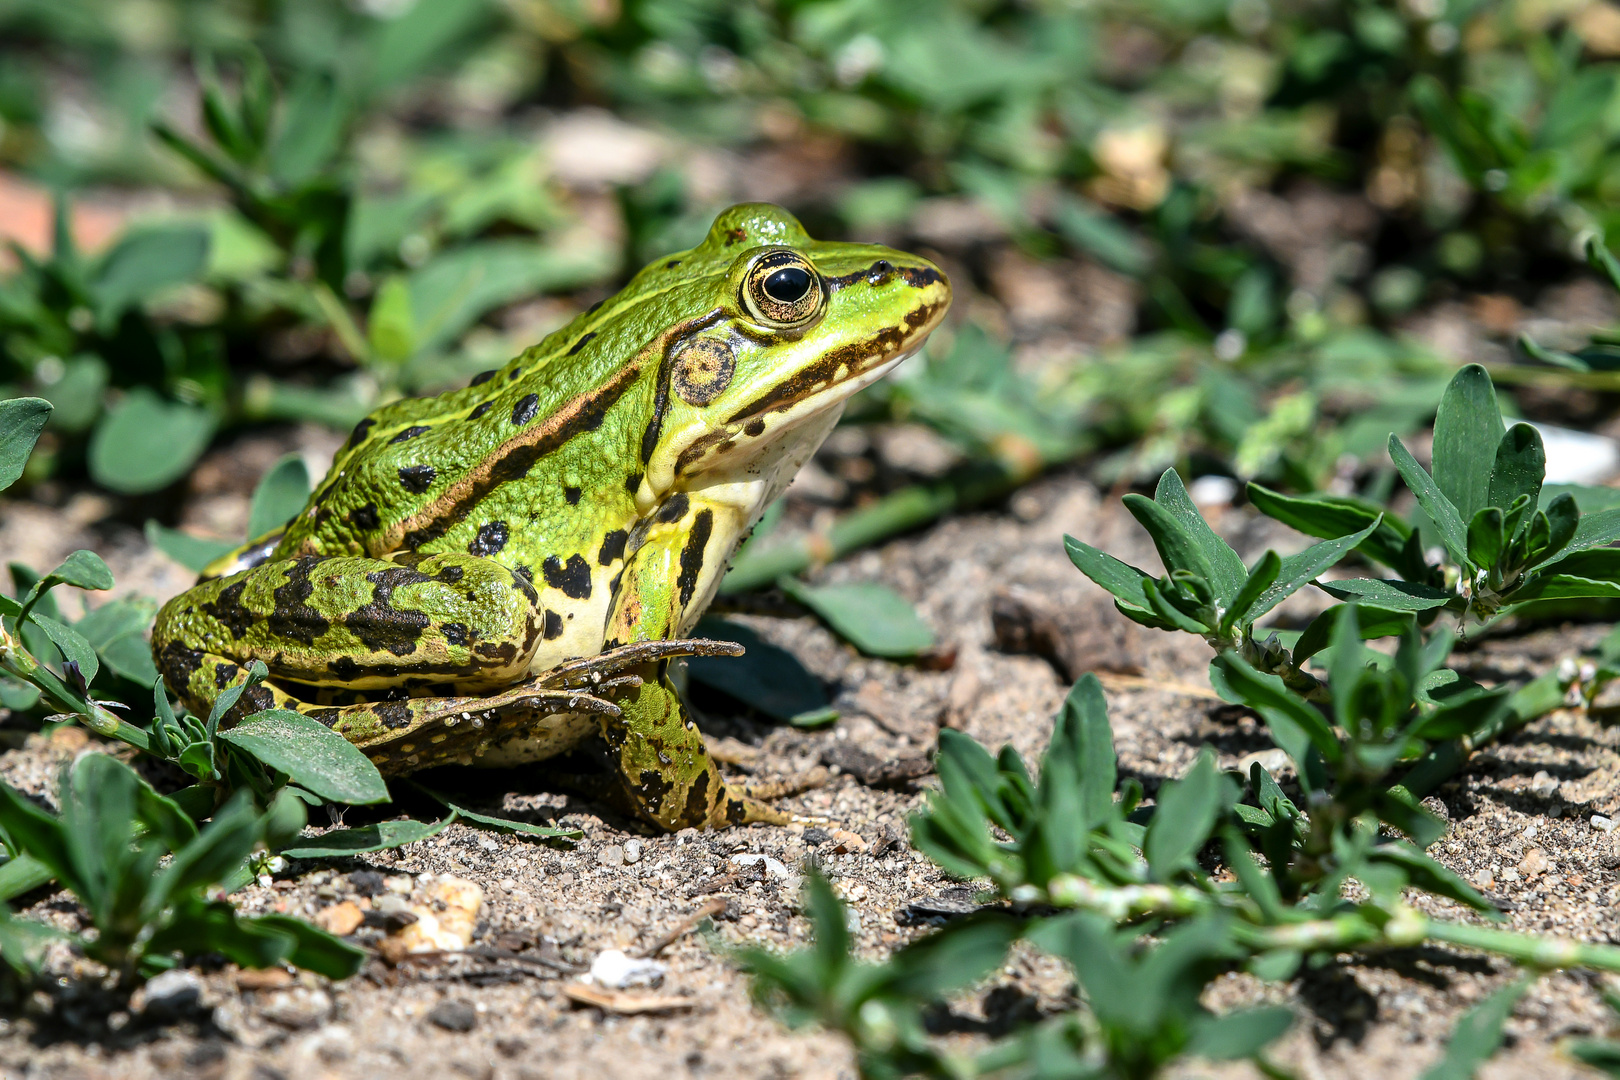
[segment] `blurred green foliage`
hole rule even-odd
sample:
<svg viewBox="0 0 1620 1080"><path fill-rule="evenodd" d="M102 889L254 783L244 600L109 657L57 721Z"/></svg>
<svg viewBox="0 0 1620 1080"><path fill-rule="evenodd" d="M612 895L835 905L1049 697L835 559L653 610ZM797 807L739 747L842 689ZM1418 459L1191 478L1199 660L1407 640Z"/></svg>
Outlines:
<svg viewBox="0 0 1620 1080"><path fill-rule="evenodd" d="M148 492L173 482L223 427L293 417L343 426L390 396L439 388L518 349L660 252L689 243L722 199L688 162L742 153L818 231L939 247L961 284L994 292L992 261L1005 249L1059 267L1089 258L1131 281L1136 339L1083 343L1080 360L1008 365L1006 325L960 308L989 331L972 346L1013 377L975 384L944 336L910 383L874 391L862 416L916 415L974 455L1020 453L1038 465L1103 450L1102 478L1142 480L1175 463L1308 488L1330 479L1342 455L1376 456L1385 431L1419 427L1436 404L1450 365L1392 332L1395 319L1428 301L1470 291L1521 295L1574 272L1581 242L1616 222L1620 11L1603 2L1200 0L901 3L897 0L435 0L192 2L185 0L8 0L0 5L0 164L64 195L87 185L132 186L138 225L94 258L74 252L63 227L52 258L22 256L0 284L0 387L57 404L30 479L82 467L114 491ZM606 170L617 196L604 217L600 194L548 158L547 124L580 106L603 107L666 137L662 167ZM1282 235L1255 226L1257 201L1304 190L1353 197L1362 219L1305 267ZM502 311L544 292L565 294L561 307L524 320ZM938 222L950 208L975 226L954 238Z"/></svg>

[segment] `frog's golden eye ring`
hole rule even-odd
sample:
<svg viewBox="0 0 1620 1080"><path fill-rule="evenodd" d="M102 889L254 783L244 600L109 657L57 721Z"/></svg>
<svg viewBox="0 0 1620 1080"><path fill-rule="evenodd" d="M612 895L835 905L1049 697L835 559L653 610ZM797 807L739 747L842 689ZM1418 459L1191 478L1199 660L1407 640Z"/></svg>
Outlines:
<svg viewBox="0 0 1620 1080"><path fill-rule="evenodd" d="M757 257L744 275L741 293L742 302L749 314L766 325L787 328L798 328L810 322L823 311L826 291L818 273L800 254L790 250L771 250Z"/></svg>
<svg viewBox="0 0 1620 1080"><path fill-rule="evenodd" d="M722 393L731 382L735 371L735 357L731 346L723 341L707 337L695 337L680 345L673 359L671 384L676 394L684 401L693 406L706 406Z"/></svg>

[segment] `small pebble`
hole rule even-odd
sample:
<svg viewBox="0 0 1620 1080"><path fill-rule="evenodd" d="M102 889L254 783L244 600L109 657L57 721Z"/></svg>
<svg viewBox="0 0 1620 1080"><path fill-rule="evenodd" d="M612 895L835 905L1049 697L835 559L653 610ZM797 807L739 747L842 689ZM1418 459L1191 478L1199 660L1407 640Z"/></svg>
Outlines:
<svg viewBox="0 0 1620 1080"><path fill-rule="evenodd" d="M197 1006L204 985L198 976L185 969L174 969L159 974L147 982L144 988L143 1014L154 1017L177 1017Z"/></svg>
<svg viewBox="0 0 1620 1080"><path fill-rule="evenodd" d="M1591 816L1590 825L1596 830L1607 833L1613 832L1616 826L1615 820L1600 814Z"/></svg>
<svg viewBox="0 0 1620 1080"><path fill-rule="evenodd" d="M414 883L410 876L398 875L385 878L383 884L388 891L402 896L411 894Z"/></svg>
<svg viewBox="0 0 1620 1080"><path fill-rule="evenodd" d="M807 845L814 847L830 842L833 838L831 832L820 827L812 826L804 830L803 838Z"/></svg>
<svg viewBox="0 0 1620 1080"><path fill-rule="evenodd" d="M629 864L634 864L640 861L643 856L644 846L640 839L631 839L624 844L623 851L625 862Z"/></svg>
<svg viewBox="0 0 1620 1080"><path fill-rule="evenodd" d="M631 958L618 949L610 949L602 952L593 960L590 971L590 980L597 985L611 989L623 989L633 986L653 986L660 982L668 970L666 966L654 960Z"/></svg>
<svg viewBox="0 0 1620 1080"><path fill-rule="evenodd" d="M394 914L406 911L409 906L404 897L390 892L378 898L374 904L374 910L384 915Z"/></svg>
<svg viewBox="0 0 1620 1080"><path fill-rule="evenodd" d="M626 854L624 849L618 845L608 845L598 851L596 857L598 863L605 866L614 867L622 867L626 861Z"/></svg>
<svg viewBox="0 0 1620 1080"><path fill-rule="evenodd" d="M427 1013L426 1018L429 1022L442 1029L455 1032L468 1032L477 1025L477 1011L471 1003L460 1000L447 1000L440 1003Z"/></svg>
<svg viewBox="0 0 1620 1080"><path fill-rule="evenodd" d="M385 887L383 874L373 870L354 871L348 875L349 884L359 896L374 897L383 891Z"/></svg>

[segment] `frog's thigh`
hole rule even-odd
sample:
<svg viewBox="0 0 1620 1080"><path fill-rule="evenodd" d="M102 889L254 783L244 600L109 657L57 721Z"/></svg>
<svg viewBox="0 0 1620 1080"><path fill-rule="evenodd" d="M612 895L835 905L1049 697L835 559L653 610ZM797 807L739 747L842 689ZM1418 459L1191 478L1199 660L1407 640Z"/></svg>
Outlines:
<svg viewBox="0 0 1620 1080"><path fill-rule="evenodd" d="M365 702L342 706L323 706L296 699L274 683L262 682L245 690L236 705L221 720L227 729L252 714L270 708L288 709L313 718L361 748L385 776L402 775L428 766L454 763L469 764L486 751L494 735L509 728L538 725L572 698L565 693L536 690L526 699L514 693L492 697L423 697ZM199 652L189 657L184 668L165 670L165 676L193 712L205 716L219 693L246 680L246 669L228 657ZM540 699L559 699L548 704Z"/></svg>
<svg viewBox="0 0 1620 1080"><path fill-rule="evenodd" d="M633 671L644 680L639 688L614 699L623 712L619 718L600 718L604 736L616 759L618 778L631 802L652 822L667 830L762 821L784 824L790 818L724 781L667 673L667 662L658 662ZM689 531L672 526L653 530L626 569L609 621L610 644L675 637L686 618L683 573L690 580L694 559L687 546L693 541Z"/></svg>
<svg viewBox="0 0 1620 1080"><path fill-rule="evenodd" d="M431 555L410 566L360 557L308 557L270 562L229 576L200 583L163 606L153 631L153 651L173 690L209 703L220 689L195 674L197 656L208 654L239 664L262 660L274 677L308 684L365 690L452 682L465 692L497 688L522 679L542 638L543 616L530 581L491 560L462 554Z"/></svg>

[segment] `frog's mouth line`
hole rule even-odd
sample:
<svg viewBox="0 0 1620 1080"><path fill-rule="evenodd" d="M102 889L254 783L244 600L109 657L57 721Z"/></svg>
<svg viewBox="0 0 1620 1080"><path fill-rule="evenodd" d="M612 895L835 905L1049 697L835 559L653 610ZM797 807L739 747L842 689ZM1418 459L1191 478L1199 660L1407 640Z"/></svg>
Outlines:
<svg viewBox="0 0 1620 1080"><path fill-rule="evenodd" d="M730 426L758 419L771 412L795 411L833 391L847 396L879 377L901 360L918 350L942 317L950 302L948 296L937 302L923 304L904 315L904 326L890 326L871 338L834 348L787 380L742 407L724 421Z"/></svg>
<svg viewBox="0 0 1620 1080"><path fill-rule="evenodd" d="M876 381L920 351L923 343L919 341L902 351L887 355L877 354L881 359L819 389L777 405L772 411L791 411L810 416L822 411L822 406L836 404ZM735 448L740 437L755 440L766 433L767 423L758 415L740 422L736 416L723 428L707 433L696 440L678 456L675 467L676 475L687 473L692 466L711 455L725 455ZM780 431L783 425L779 422L776 430Z"/></svg>

